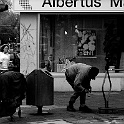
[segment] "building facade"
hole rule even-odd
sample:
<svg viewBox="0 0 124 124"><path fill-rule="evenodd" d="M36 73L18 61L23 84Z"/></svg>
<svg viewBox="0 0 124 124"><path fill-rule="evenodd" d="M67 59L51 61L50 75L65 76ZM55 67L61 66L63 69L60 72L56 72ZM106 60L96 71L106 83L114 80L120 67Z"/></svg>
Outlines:
<svg viewBox="0 0 124 124"><path fill-rule="evenodd" d="M20 68L22 73L26 74L30 73L33 69L37 69L40 68L40 64L43 60L47 61L46 60L50 59L52 71L55 72L61 72L61 71L68 63L68 59L75 57L77 62L88 64L95 66L99 68L101 73L105 71L106 60L105 62L106 53L104 51L105 45L106 25L110 25L113 24L114 26L114 30L115 34L119 34L120 40L119 38L119 42L123 44L122 39L123 41L122 33L120 32L123 32L122 25L123 24L121 20L123 18L123 14L117 13L113 14L113 13L106 14L108 13L44 13L36 12L29 13L24 12L20 13L20 46L21 64ZM119 68L123 67L122 57L120 57L121 63L119 63ZM121 52L121 56L123 52L123 50L120 46Z"/></svg>

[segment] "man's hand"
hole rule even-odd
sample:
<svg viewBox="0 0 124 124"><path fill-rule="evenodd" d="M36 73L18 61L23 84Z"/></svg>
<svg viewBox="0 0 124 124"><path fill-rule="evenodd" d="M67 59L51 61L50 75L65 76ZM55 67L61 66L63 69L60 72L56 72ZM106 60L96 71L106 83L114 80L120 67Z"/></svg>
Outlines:
<svg viewBox="0 0 124 124"><path fill-rule="evenodd" d="M89 88L89 93L91 93L92 89L92 87Z"/></svg>
<svg viewBox="0 0 124 124"><path fill-rule="evenodd" d="M87 93L91 93L92 89L91 87L88 89L84 89L84 92Z"/></svg>
<svg viewBox="0 0 124 124"><path fill-rule="evenodd" d="M79 89L77 90L81 90L79 92L91 93L91 87L88 89L84 88L82 85L78 84L78 85L74 87Z"/></svg>
<svg viewBox="0 0 124 124"><path fill-rule="evenodd" d="M84 89L85 94L86 93L87 93L91 92L87 89Z"/></svg>

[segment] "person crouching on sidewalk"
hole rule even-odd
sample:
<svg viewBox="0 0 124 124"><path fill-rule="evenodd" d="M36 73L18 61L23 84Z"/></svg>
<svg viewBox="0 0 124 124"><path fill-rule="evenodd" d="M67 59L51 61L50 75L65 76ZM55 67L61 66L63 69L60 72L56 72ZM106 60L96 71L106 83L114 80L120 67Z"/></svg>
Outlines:
<svg viewBox="0 0 124 124"><path fill-rule="evenodd" d="M72 95L70 99L69 104L67 107L67 111L71 111L74 112L76 111L73 105L78 97L80 96L80 104L79 111L85 112L88 113L92 112L92 109L88 108L85 104L86 97L86 93L87 93L91 92L91 88L90 83L91 79L94 80L95 80L95 79L99 72L99 69L95 67L92 67L92 66L81 63L76 63L70 66L70 67L66 69L65 74L67 82L71 85L74 90L74 94Z"/></svg>

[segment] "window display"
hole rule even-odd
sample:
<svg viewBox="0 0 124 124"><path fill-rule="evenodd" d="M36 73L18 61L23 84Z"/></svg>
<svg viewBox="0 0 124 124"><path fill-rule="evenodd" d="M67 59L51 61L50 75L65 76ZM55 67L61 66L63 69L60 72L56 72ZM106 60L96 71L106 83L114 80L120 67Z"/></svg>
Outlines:
<svg viewBox="0 0 124 124"><path fill-rule="evenodd" d="M96 55L96 31L94 30L85 30L81 29L81 30L76 29L76 32L78 36L77 51L77 56L89 56L87 57L91 56L91 57Z"/></svg>

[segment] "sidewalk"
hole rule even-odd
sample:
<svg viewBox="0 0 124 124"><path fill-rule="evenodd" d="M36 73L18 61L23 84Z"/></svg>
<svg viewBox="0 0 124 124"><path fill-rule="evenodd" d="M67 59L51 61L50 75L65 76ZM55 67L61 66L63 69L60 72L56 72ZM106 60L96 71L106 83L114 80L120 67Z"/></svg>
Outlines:
<svg viewBox="0 0 124 124"><path fill-rule="evenodd" d="M55 92L54 95L54 105L50 106L44 106L43 109L43 114L41 115L37 115L37 107L33 106L30 106L26 105L25 100L23 100L23 105L21 106L22 110L22 118L19 118L16 111L15 115L14 113L15 122L11 122L9 121L9 117L6 117L0 118L0 124L124 124L124 91L120 91L122 92L111 92L110 98L109 101L109 107L117 108L118 111L115 111L112 113L107 114L99 113L98 110L99 107L105 107L104 104L104 100L102 94L102 92L92 92L90 96L91 97L87 97L86 103L89 108L93 109L93 113L83 113L78 111L79 103L79 99L77 99L77 101L75 104L76 112L70 112L66 111L66 107L68 103L70 97L72 93L73 92ZM44 112L49 112L45 114Z"/></svg>

